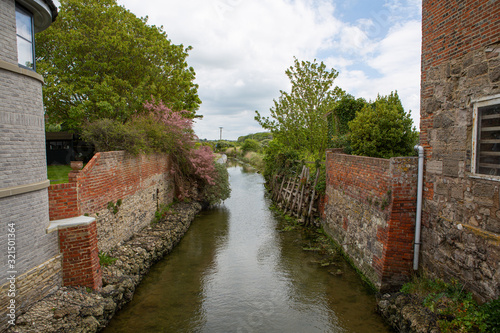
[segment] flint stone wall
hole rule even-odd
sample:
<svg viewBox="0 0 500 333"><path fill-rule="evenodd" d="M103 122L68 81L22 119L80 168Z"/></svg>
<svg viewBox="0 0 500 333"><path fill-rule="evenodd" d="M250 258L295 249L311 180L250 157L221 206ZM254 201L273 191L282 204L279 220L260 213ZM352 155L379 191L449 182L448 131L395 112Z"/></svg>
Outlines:
<svg viewBox="0 0 500 333"><path fill-rule="evenodd" d="M326 161L327 182L326 191L326 200L323 225L325 229L335 241L340 244L358 269L380 290L387 290L399 286L406 281L411 272L416 201L417 157L382 159L340 154L334 151L328 151Z"/></svg>
<svg viewBox="0 0 500 333"><path fill-rule="evenodd" d="M471 173L471 162L473 137L473 109L475 100L500 94L500 26L497 19L500 14L500 1L461 1L453 0L437 1L423 0L423 27L420 140L426 155L424 182L425 182L421 257L422 269L432 276L459 280L479 298L485 301L500 296L500 180L480 179Z"/></svg>

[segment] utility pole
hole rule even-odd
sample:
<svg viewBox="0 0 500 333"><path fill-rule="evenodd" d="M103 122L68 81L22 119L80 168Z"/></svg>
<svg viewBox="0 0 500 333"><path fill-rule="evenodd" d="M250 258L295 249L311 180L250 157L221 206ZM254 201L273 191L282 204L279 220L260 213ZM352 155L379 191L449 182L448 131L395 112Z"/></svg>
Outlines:
<svg viewBox="0 0 500 333"><path fill-rule="evenodd" d="M223 127L219 127L220 129L220 140L222 140L222 131Z"/></svg>

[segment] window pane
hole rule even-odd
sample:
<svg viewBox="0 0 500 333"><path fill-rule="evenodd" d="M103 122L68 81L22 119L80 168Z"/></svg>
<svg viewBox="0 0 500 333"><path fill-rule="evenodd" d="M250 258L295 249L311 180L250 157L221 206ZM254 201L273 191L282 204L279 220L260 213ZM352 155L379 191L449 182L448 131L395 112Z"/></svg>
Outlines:
<svg viewBox="0 0 500 333"><path fill-rule="evenodd" d="M478 108L479 123L478 132L478 149L476 169L478 173L490 175L500 175L500 105L487 106Z"/></svg>
<svg viewBox="0 0 500 333"><path fill-rule="evenodd" d="M32 17L16 8L16 17L17 35L18 35L31 42L33 41L32 36Z"/></svg>
<svg viewBox="0 0 500 333"><path fill-rule="evenodd" d="M33 54L32 43L29 42L19 37L17 38L18 58L18 63L21 65L31 68L33 68Z"/></svg>

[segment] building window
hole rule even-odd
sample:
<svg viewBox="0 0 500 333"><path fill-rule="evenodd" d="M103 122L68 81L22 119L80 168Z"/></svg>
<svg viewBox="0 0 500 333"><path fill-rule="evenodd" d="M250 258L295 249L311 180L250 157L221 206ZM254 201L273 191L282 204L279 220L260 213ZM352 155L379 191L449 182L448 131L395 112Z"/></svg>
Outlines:
<svg viewBox="0 0 500 333"><path fill-rule="evenodd" d="M473 145L472 164L472 173L479 175L494 176L500 176L500 95L496 95L491 97L479 100L474 103L474 136L476 139Z"/></svg>
<svg viewBox="0 0 500 333"><path fill-rule="evenodd" d="M28 11L16 4L16 15L17 37L18 63L19 65L35 70L34 43L34 36L33 15Z"/></svg>

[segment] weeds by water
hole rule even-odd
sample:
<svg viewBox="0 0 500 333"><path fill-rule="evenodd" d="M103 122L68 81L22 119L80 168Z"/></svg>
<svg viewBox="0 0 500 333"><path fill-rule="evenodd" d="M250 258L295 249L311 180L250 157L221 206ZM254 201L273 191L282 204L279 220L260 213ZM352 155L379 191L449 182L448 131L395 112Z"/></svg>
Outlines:
<svg viewBox="0 0 500 333"><path fill-rule="evenodd" d="M422 305L426 307L436 315L438 319L438 324L442 332L500 332L500 301L497 299L487 303L480 305L473 299L472 294L464 290L464 286L456 281L446 282L440 279L430 279L426 277L414 277L412 281L405 284L401 290L403 293L415 295L422 300Z"/></svg>

